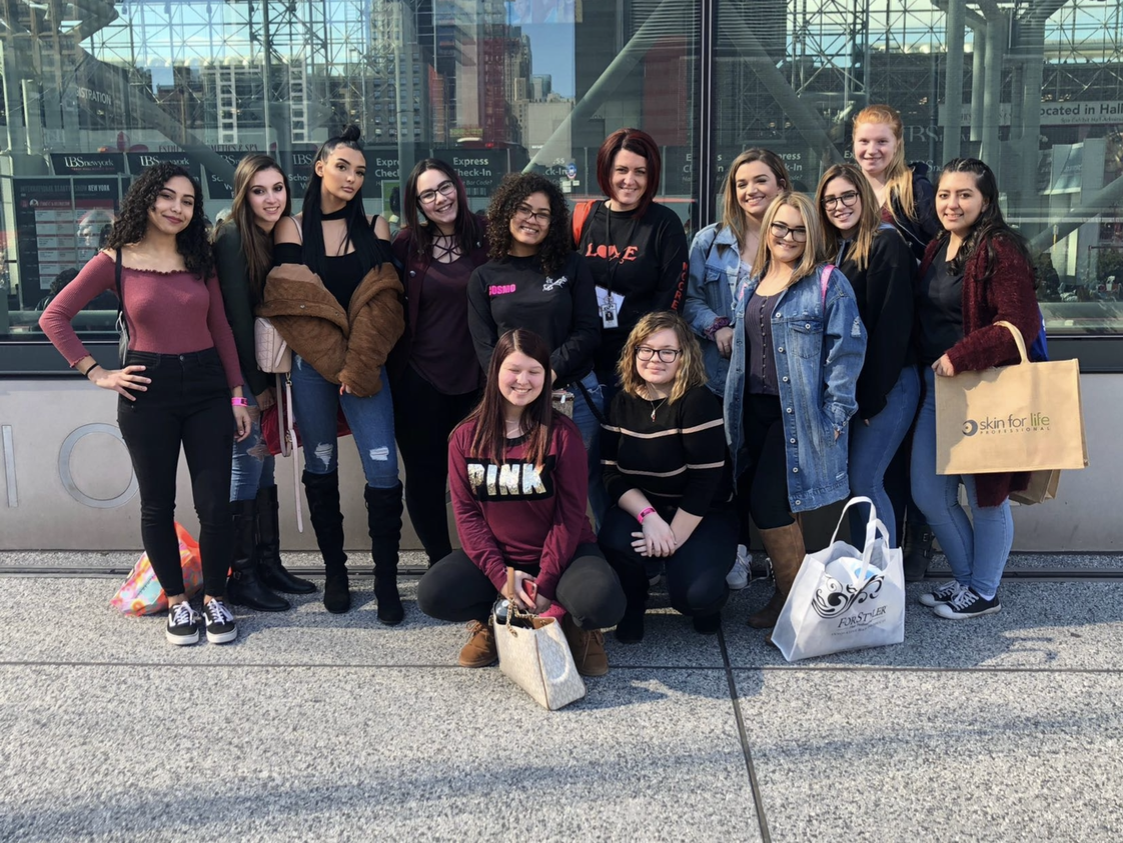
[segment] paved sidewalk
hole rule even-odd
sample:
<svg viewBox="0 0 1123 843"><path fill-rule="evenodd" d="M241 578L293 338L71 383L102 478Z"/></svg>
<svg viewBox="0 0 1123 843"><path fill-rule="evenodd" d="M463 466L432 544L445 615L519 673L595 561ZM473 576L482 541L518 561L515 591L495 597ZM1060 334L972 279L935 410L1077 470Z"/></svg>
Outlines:
<svg viewBox="0 0 1123 843"><path fill-rule="evenodd" d="M588 698L558 713L544 712L495 669L471 671L454 666L465 631L421 616L413 601L417 579L403 577L408 619L397 629L377 624L368 578L356 578L358 607L346 616L328 615L314 594L286 614L239 613L240 638L232 645L173 648L163 642L163 618L122 618L106 607L119 576L0 576L0 841L173 840L331 841L335 840L784 841L1119 841L1123 828L1123 581L1013 582L1004 585L1002 613L968 622L945 622L911 603L904 645L788 665L744 620L767 593L757 582L731 599L719 637L697 636L687 620L662 607L650 615L645 642L625 648L608 635L609 676L588 681Z"/></svg>

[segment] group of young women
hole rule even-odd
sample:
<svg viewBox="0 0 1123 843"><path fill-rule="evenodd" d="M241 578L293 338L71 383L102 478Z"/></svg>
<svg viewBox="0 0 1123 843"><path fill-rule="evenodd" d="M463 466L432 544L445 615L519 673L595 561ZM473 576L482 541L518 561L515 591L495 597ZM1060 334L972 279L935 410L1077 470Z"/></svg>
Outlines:
<svg viewBox="0 0 1123 843"><path fill-rule="evenodd" d="M998 319L1011 320L1030 341L1039 327L1026 247L1002 220L991 170L971 158L947 164L932 205L904 162L899 116L875 105L855 120L855 165L827 170L813 199L793 191L783 162L768 150L748 150L729 168L722 221L700 232L689 249L677 215L653 201L661 177L658 147L646 133L624 128L605 139L596 170L605 199L579 205L573 214L556 184L534 173L507 176L483 217L472 213L457 172L437 158L419 161L404 186L403 227L391 243L387 222L362 210L365 156L354 128L322 145L299 214L292 215L288 179L269 156L250 155L236 168L232 214L208 242L200 187L182 168L158 164L133 183L106 247L46 309L40 324L70 363L99 386L119 392L118 419L141 487L143 544L171 606L165 634L173 644L233 641L237 624L225 601L271 612L289 608L281 593L308 593L317 587L290 574L280 561L276 485L260 418L277 401L253 354L253 316L266 316L293 350L293 409L303 442L305 495L325 569L324 606L345 613L351 604L337 465L340 430L352 434L362 462L378 619L391 626L404 618L396 581L403 501L429 559L417 605L434 618L471 623L460 664L481 667L495 660L495 639L487 621L497 596L560 620L582 674L608 671L601 630L614 625L620 642L642 640L648 585L663 575L671 602L703 634L717 632L721 609L742 572L747 524L755 521L773 566L776 592L749 624L772 627L805 553L799 514L858 493L872 498L886 523L905 506L884 489L889 464L911 429L912 497L948 555L956 579L921 599L946 618L997 611L996 588L1013 537L1006 494L1025 485L1023 476L945 477L935 475L933 377L1014 361L1018 354ZM85 351L69 320L94 295L117 286L130 344L122 369L105 370ZM185 597L173 522L176 461L183 445L201 526L204 590L202 617ZM445 485L452 498L461 548L454 552L447 527ZM958 504L959 482L967 486L974 524Z"/></svg>

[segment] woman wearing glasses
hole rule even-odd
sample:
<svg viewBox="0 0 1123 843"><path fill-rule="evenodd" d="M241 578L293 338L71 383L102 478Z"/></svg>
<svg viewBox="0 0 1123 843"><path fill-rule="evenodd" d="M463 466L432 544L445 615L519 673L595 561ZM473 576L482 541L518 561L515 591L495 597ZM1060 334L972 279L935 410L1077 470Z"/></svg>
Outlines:
<svg viewBox="0 0 1123 843"><path fill-rule="evenodd" d="M832 165L821 179L816 196L828 252L851 285L868 339L866 358L857 382L858 419L850 435L849 472L851 495L868 497L873 501L879 518L889 527L891 546L898 546L893 506L884 486L885 474L915 417L920 391L920 382L911 342L914 308L915 259L897 228L880 220L873 192L857 167L851 164ZM851 540L860 545L869 509L863 505L850 508Z"/></svg>
<svg viewBox="0 0 1123 843"><path fill-rule="evenodd" d="M759 530L774 571L775 592L766 607L749 618L749 625L760 629L774 626L805 555L803 532L792 514L809 511L847 497L848 423L857 409L856 385L865 354L866 336L850 284L838 270L827 269L820 259L824 250L821 223L810 198L798 193L783 193L771 204L762 224L766 233L754 262L754 272L738 289L734 306L735 336L724 405L726 428L738 476L748 471L748 509Z"/></svg>
<svg viewBox="0 0 1123 843"><path fill-rule="evenodd" d="M630 334L617 367L622 388L613 399L601 440L604 483L612 504L606 515L598 540L621 580L628 601L624 616L617 626L616 639L628 644L642 640L649 577L665 572L671 606L692 619L696 632L714 635L720 626L720 610L728 598L727 574L733 562L739 522L732 504L732 482L720 403L708 388L699 344L685 321L673 312L661 311L644 316Z"/></svg>
<svg viewBox="0 0 1123 843"><path fill-rule="evenodd" d="M560 390L582 383L591 395L597 383L592 360L600 339L600 324L592 276L584 259L573 251L569 231L569 215L566 200L554 183L537 174L527 173L507 176L492 198L488 213L488 225L491 260L473 271L468 290L468 321L480 366L487 372L498 338L511 329L525 328L544 339L550 351L552 389ZM572 402L573 415L587 450L600 425L585 399ZM591 466L589 485L599 487L599 463ZM596 411L604 411L599 402Z"/></svg>
<svg viewBox="0 0 1123 843"><path fill-rule="evenodd" d="M446 506L447 459L443 449L432 448L433 441L445 442L457 424L471 411L478 397L482 377L465 316L468 284L473 271L488 260L484 220L470 211L461 180L448 163L430 157L417 163L405 184L404 227L394 239L392 249L402 267L407 299L405 332L388 363L395 392L405 398L394 402L396 436L406 473L405 502L413 526L427 554L430 566L451 553Z"/></svg>

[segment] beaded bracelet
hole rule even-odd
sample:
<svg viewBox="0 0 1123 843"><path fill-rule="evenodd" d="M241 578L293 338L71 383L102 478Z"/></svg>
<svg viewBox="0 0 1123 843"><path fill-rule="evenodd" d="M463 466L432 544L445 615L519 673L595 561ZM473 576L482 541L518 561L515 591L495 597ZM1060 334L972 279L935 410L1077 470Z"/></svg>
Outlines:
<svg viewBox="0 0 1123 843"><path fill-rule="evenodd" d="M248 399L241 397L232 397L231 400L232 406L239 406L248 407Z"/></svg>

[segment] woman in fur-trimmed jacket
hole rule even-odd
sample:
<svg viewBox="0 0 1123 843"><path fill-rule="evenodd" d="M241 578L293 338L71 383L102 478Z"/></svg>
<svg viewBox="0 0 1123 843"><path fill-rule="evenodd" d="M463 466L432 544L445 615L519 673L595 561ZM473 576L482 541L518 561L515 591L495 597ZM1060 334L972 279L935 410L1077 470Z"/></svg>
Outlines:
<svg viewBox="0 0 1123 843"><path fill-rule="evenodd" d="M389 625L399 624L404 617L396 582L404 491L399 481L390 387L382 375L383 363L404 329L401 282L393 266L386 220L364 214L361 191L367 165L354 126L340 136L326 141L317 154L300 216L282 219L275 227L274 268L269 274L259 315L268 316L295 352L292 373L294 414L302 436L305 462L304 482L311 520L326 569L324 605L332 613L348 612L351 603L345 553L338 476L337 417L341 408L358 448L366 481L365 491L379 621Z"/></svg>

